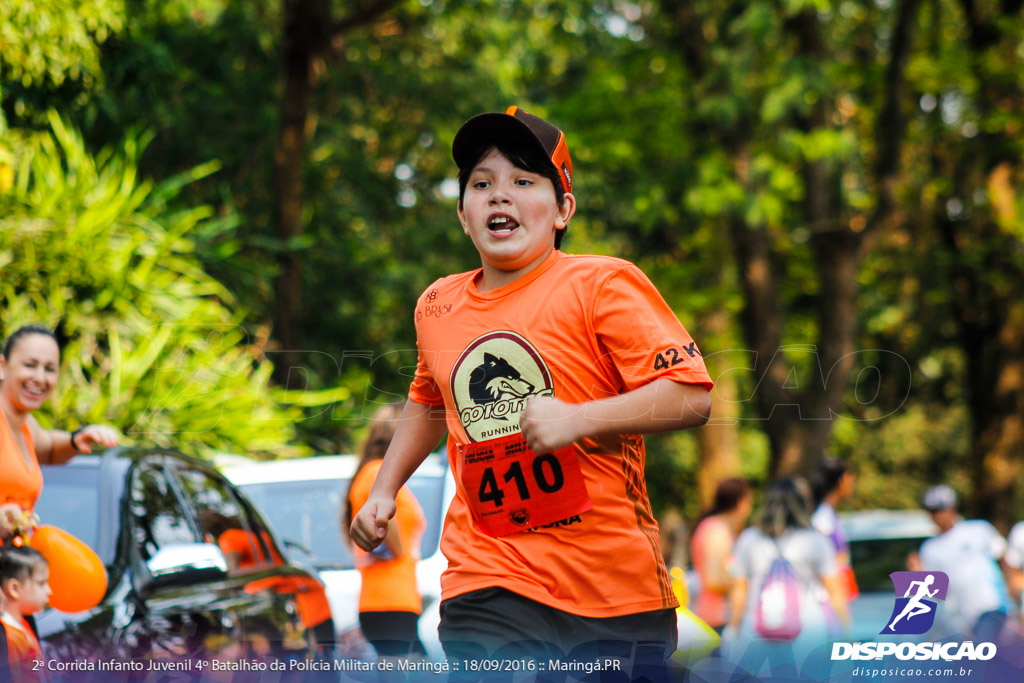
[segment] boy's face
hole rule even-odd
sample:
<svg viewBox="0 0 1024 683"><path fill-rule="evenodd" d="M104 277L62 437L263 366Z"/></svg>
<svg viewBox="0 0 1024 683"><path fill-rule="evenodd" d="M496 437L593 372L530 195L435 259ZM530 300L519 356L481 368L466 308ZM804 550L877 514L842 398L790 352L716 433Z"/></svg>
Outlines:
<svg viewBox="0 0 1024 683"><path fill-rule="evenodd" d="M485 280L490 287L503 286L524 275L541 263L553 249L554 231L565 227L575 210L575 199L566 192L564 205L558 206L551 182L547 177L517 168L495 148L482 157L471 172L458 214L465 232L470 237L481 256Z"/></svg>
<svg viewBox="0 0 1024 683"><path fill-rule="evenodd" d="M34 568L30 576L21 581L18 602L22 614L33 614L40 611L47 605L51 591L48 581L49 577L49 570L47 565L43 564Z"/></svg>

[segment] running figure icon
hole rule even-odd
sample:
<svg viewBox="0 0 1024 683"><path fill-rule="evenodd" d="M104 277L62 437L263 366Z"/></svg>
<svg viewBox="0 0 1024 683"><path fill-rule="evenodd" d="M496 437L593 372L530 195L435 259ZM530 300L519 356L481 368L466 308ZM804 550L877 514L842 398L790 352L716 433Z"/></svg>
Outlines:
<svg viewBox="0 0 1024 683"><path fill-rule="evenodd" d="M940 590L937 586L934 591L928 591L936 579L933 574L928 574L923 581L911 581L903 597L910 598L898 616L889 624L888 629L895 632L895 624L905 617L908 621L913 617L931 612L933 608L928 604L921 602L925 597L934 597ZM916 594L910 594L916 590Z"/></svg>

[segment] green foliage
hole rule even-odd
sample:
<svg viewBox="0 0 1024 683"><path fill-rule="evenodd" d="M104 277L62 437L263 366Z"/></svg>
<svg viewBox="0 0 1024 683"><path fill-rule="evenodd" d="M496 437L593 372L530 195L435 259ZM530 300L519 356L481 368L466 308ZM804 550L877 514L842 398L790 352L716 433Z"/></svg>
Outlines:
<svg viewBox="0 0 1024 683"><path fill-rule="evenodd" d="M280 253L292 252L301 260L304 299L299 321L308 394L277 397L303 407L275 413L295 420L303 442L322 452L347 449L367 401L404 392L415 356L411 310L416 296L438 276L477 267L476 253L456 225L449 143L462 120L515 103L562 125L572 150L579 207L564 249L630 257L647 271L707 354L712 372L737 384L743 473L760 481L767 475L768 447L752 404L756 385L738 323L745 304L728 229L737 221L763 233L771 251L787 353L801 382L813 367L820 277L813 248L818 231L865 226L881 197L876 172L889 52L901 4L814 1L693 2L409 0L373 24L337 37L317 69L306 145L304 237L285 243L274 233L273 155L281 108L281 4L232 0L132 0L128 14L116 0L0 2L0 99L13 129L0 146L5 326L39 317L62 326L70 338L65 388L54 411L115 419L126 428L189 432L198 447L243 448L235 432L279 434L252 443L289 442L291 425L245 418L259 405L277 412L265 374L275 349L273 283ZM974 305L992 351L1001 305L1024 298L1022 171L1024 23L983 2L972 27L956 1L923 2L912 24L905 82L896 95L905 117L898 177L886 181L898 205L890 220L871 236L859 274L858 360L830 449L860 464L859 505L910 505L917 492L892 482L950 479L969 487L972 382L990 351L970 357L959 312ZM651 495L658 505L679 504L691 490L699 460L692 436L651 440ZM39 141L27 155L18 146L52 105L84 132L86 146ZM92 153L139 129L153 131L144 157L141 135L125 154ZM808 207L825 195L832 225L818 224ZM244 386L254 404L243 409L223 398ZM823 191L805 180L812 163L829 178ZM165 331L165 320L197 321L194 329ZM722 328L707 323L719 310L729 319ZM335 19L353 3L331 3ZM876 394L867 390L874 372L881 377Z"/></svg>
<svg viewBox="0 0 1024 683"><path fill-rule="evenodd" d="M862 424L848 418L838 421L835 430L834 451L837 456L848 458L855 463L858 473L858 484L855 499L849 503L858 508L880 507L894 509L917 507L922 493L929 486L939 482L948 482L960 491L969 490L969 419L963 407L951 409L941 405L916 403L872 423Z"/></svg>
<svg viewBox="0 0 1024 683"><path fill-rule="evenodd" d="M233 217L214 218L209 206L177 211L166 209L182 181L176 179L155 184L138 178L136 161L146 139L129 135L121 149L89 155L79 135L51 113L52 133L41 135L20 160L12 189L0 196L0 262L3 274L0 295L5 335L23 324L37 321L56 328L67 341L63 349L61 385L39 419L45 424L67 427L93 422L112 423L131 441L174 446L199 455L222 451L298 453L303 450L291 444L300 409L280 404L269 384L271 366L263 358L260 347L243 328L244 317L230 292L204 272L195 253L195 235L231 229ZM215 169L208 166L193 173L197 178Z"/></svg>
<svg viewBox="0 0 1024 683"><path fill-rule="evenodd" d="M68 2L64 0L3 0L0 4L0 50L5 78L28 86L35 82L47 82L59 86L66 78L92 80L99 76L98 42L103 42L109 34L122 28L124 20L124 8L121 0L91 0L87 2Z"/></svg>
<svg viewBox="0 0 1024 683"><path fill-rule="evenodd" d="M650 499L656 513L669 507L679 509L687 519L696 519L703 512L698 495L697 476L699 465L698 446L693 432L650 435L645 437L647 460L645 471ZM747 479L753 484L756 491L764 486L770 478L769 467L770 448L764 433L752 425L739 425L739 448L743 455L740 471L735 475Z"/></svg>
<svg viewBox="0 0 1024 683"><path fill-rule="evenodd" d="M57 90L70 81L78 84L70 89L89 93L103 81L98 45L125 26L124 0L0 0L0 101L6 110L19 118L41 119L44 112L35 108L32 97L26 97L25 93ZM4 127L0 121L0 133Z"/></svg>

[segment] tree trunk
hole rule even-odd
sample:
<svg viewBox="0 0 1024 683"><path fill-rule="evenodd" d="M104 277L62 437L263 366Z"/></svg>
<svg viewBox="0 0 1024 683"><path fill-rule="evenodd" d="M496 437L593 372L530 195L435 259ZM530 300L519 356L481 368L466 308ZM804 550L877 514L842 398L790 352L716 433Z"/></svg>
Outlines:
<svg viewBox="0 0 1024 683"><path fill-rule="evenodd" d="M971 421L971 468L972 494L966 503L969 515L989 519L1005 533L1015 520L1013 505L1023 471L1021 459L1024 452L1024 309L1022 288L1017 284L1012 295L987 286L987 281L995 276L1007 283L1024 281L1024 275L996 255L983 259L987 269L980 273L966 264L973 260L961 255L953 279L954 289L957 293L953 306L959 330L960 344L966 360L966 392ZM1000 236L989 231L983 236L962 234L951 221L939 219L947 245L955 255L960 252L958 244L988 243L998 245ZM1006 243L1006 253L1012 252L1012 245Z"/></svg>
<svg viewBox="0 0 1024 683"><path fill-rule="evenodd" d="M710 373L716 384L712 392L712 416L708 424L696 430L698 453L698 470L697 477L701 510L710 507L718 482L727 478L740 476L741 470L741 458L738 427L739 413L738 394L734 374L728 371L732 366L732 352L705 358ZM730 321L726 311L719 310L699 319L697 329L708 338L723 338L727 336Z"/></svg>
<svg viewBox="0 0 1024 683"><path fill-rule="evenodd" d="M1016 520L1014 501L1022 474L1022 458L1024 454L1024 305L1018 297L994 341L1000 351L995 357L995 381L992 386L976 388L992 392L989 410L983 415L975 413L976 430L975 459L977 467L974 473L975 494L972 503L977 515L989 520L1006 533Z"/></svg>
<svg viewBox="0 0 1024 683"><path fill-rule="evenodd" d="M963 143L965 152L955 160L954 196L967 197L982 189L994 200L957 222L941 214L936 221L951 252L958 256L954 274L954 308L966 363L967 395L972 424L971 474L973 494L968 500L968 513L990 520L1005 533L1016 519L1014 503L1021 490L1022 460L1024 452L1024 288L1024 266L1019 255L1020 239L1011 227L1017 220L1013 206L1021 194L1013 179L1018 176L1021 162L1012 121L997 130L990 130ZM1002 2L999 9L964 0L960 3L968 30L967 44L978 82L975 105L982 121L1003 116L992 110L997 106L1006 111L1019 111L1024 104L1022 87L991 72L987 54L1000 43L1015 40L1003 28L1018 20L1023 3L1018 0ZM1008 205L1000 205L999 194L1008 199ZM984 12L1000 13L1004 16L986 17Z"/></svg>
<svg viewBox="0 0 1024 683"><path fill-rule="evenodd" d="M885 77L885 112L876 130L879 153L875 178L879 199L874 214L856 230L846 207L835 194L834 174L822 162L808 161L802 170L805 191L804 216L811 234L811 247L818 279L817 311L818 337L813 346L784 347L782 310L772 264L773 250L769 234L734 216L729 230L746 302L742 317L745 337L754 354L755 391L753 398L771 445L770 475L809 474L829 445L833 419L839 414L855 358L857 328L858 270L865 251L865 237L883 225L892 213L891 187L898 165L902 134L900 96L910 44L909 36L915 22L919 0L904 0L897 13L889 62ZM813 62L823 60L824 48L816 13L807 11L793 18L801 57ZM734 131L733 148L737 179L747 187L748 151L743 131ZM828 126L827 111L832 107L823 97L799 127L808 132ZM810 368L805 376L800 377L790 359L797 354L813 354L799 366Z"/></svg>
<svg viewBox="0 0 1024 683"><path fill-rule="evenodd" d="M282 348L275 370L279 383L288 386L298 363L299 335L297 329L302 313L302 277L295 245L304 232L302 217L307 126L314 74L313 63L319 42L315 38L317 12L314 7L320 0L284 0L284 36L283 41L284 89L278 138L274 155L275 219L280 246L278 256L279 273L275 283L276 313L276 336Z"/></svg>
<svg viewBox="0 0 1024 683"><path fill-rule="evenodd" d="M284 29L283 42L284 90L279 129L273 161L274 171L274 217L279 244L278 262L279 272L274 284L276 305L275 336L283 348L274 369L277 381L286 386L303 375L298 371L303 338L300 332L304 317L302 268L298 243L304 233L303 214L306 143L313 136L315 119L310 112L312 92L325 55L340 36L371 23L398 4L399 0L378 0L357 4L346 16L336 22L331 19L330 0L283 0Z"/></svg>

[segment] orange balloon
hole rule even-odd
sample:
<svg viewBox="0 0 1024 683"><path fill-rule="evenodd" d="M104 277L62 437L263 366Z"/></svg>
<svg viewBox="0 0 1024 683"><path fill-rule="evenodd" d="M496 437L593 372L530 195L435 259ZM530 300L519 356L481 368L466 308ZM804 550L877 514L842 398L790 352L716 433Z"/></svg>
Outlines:
<svg viewBox="0 0 1024 683"><path fill-rule="evenodd" d="M51 588L50 605L58 610L70 613L83 611L95 607L105 595L107 587L107 575L104 565L93 550L74 536L54 526L43 525L36 528L30 541L29 545L39 551L47 560L49 567L49 584Z"/></svg>

